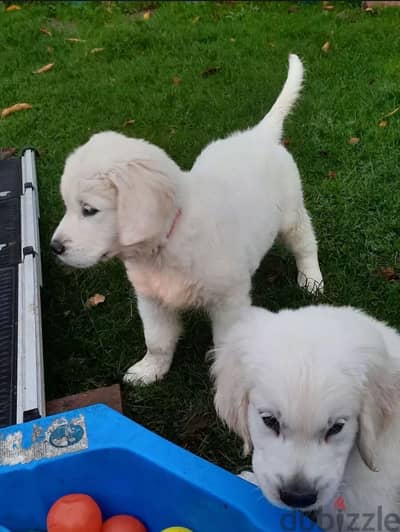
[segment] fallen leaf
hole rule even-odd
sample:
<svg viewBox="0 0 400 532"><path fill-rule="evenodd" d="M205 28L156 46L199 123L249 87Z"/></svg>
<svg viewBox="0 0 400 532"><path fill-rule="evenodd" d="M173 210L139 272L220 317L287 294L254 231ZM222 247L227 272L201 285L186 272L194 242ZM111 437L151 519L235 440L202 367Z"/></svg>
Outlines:
<svg viewBox="0 0 400 532"><path fill-rule="evenodd" d="M1 118L3 118L21 110L27 110L32 108L31 104L25 103L19 103L7 108L3 109L1 113Z"/></svg>
<svg viewBox="0 0 400 532"><path fill-rule="evenodd" d="M195 24L199 22L200 18L200 16L197 16L192 19L192 23Z"/></svg>
<svg viewBox="0 0 400 532"><path fill-rule="evenodd" d="M47 47L47 51L50 55L51 54L54 52L54 48L50 46Z"/></svg>
<svg viewBox="0 0 400 532"><path fill-rule="evenodd" d="M19 5L11 5L6 8L7 13L8 12L14 11L18 11L22 9L21 8Z"/></svg>
<svg viewBox="0 0 400 532"><path fill-rule="evenodd" d="M360 142L360 138L356 137L351 137L349 140L349 144L354 145L359 143Z"/></svg>
<svg viewBox="0 0 400 532"><path fill-rule="evenodd" d="M373 13L374 13L374 9L371 7L367 7L364 9L366 12Z"/></svg>
<svg viewBox="0 0 400 532"><path fill-rule="evenodd" d="M176 134L176 130L177 132L176 128L172 127L169 129L170 134L172 135Z"/></svg>
<svg viewBox="0 0 400 532"><path fill-rule="evenodd" d="M284 138L282 141L282 142L284 146L288 146L291 142L291 139L287 138Z"/></svg>
<svg viewBox="0 0 400 532"><path fill-rule="evenodd" d="M131 119L127 120L125 123L124 121L123 127L128 126L126 125L131 125L135 123L135 120L134 119Z"/></svg>
<svg viewBox="0 0 400 532"><path fill-rule="evenodd" d="M327 175L327 177L332 179L336 178L337 175L335 171L329 171Z"/></svg>
<svg viewBox="0 0 400 532"><path fill-rule="evenodd" d="M202 72L202 77L205 78L215 74L219 72L220 71L220 67L210 67Z"/></svg>
<svg viewBox="0 0 400 532"><path fill-rule="evenodd" d="M236 38L231 37L230 40L230 42L236 42Z"/></svg>
<svg viewBox="0 0 400 532"><path fill-rule="evenodd" d="M152 15L152 12L150 10L143 12L143 19L145 20L149 20Z"/></svg>
<svg viewBox="0 0 400 532"><path fill-rule="evenodd" d="M287 11L289 13L287 14L292 14L298 12L298 7L296 6L292 6L290 7L289 7Z"/></svg>
<svg viewBox="0 0 400 532"><path fill-rule="evenodd" d="M378 275L385 279L385 280L390 281L396 280L400 278L399 273L394 270L394 268L390 267L383 267L378 270Z"/></svg>
<svg viewBox="0 0 400 532"><path fill-rule="evenodd" d="M45 65L42 67L33 72L35 74L41 74L45 72L47 72L53 68L55 63L50 63L46 65Z"/></svg>
<svg viewBox="0 0 400 532"><path fill-rule="evenodd" d="M105 299L106 299L104 295L98 294L94 294L93 296L89 297L86 303L86 306L89 307L95 307L102 303L104 303Z"/></svg>
<svg viewBox="0 0 400 532"><path fill-rule="evenodd" d="M79 38L66 38L65 40L68 42L84 42L86 41Z"/></svg>
<svg viewBox="0 0 400 532"><path fill-rule="evenodd" d="M4 148L0 148L0 160L5 160L11 157L15 154L17 150L16 148L6 147Z"/></svg>
<svg viewBox="0 0 400 532"><path fill-rule="evenodd" d="M104 51L104 48L94 48L89 52L92 54L98 53Z"/></svg>
<svg viewBox="0 0 400 532"><path fill-rule="evenodd" d="M180 85L182 83L182 79L180 77L176 76L175 75L172 79L172 83L175 85Z"/></svg>
<svg viewBox="0 0 400 532"><path fill-rule="evenodd" d="M52 35L51 31L46 28L42 27L41 29L40 27L40 32L51 37Z"/></svg>
<svg viewBox="0 0 400 532"><path fill-rule="evenodd" d="M183 429L181 436L185 440L186 440L197 436L208 429L210 425L210 419L208 414L195 414L188 420Z"/></svg>
<svg viewBox="0 0 400 532"><path fill-rule="evenodd" d="M335 7L334 5L327 4L329 5L324 5L323 8L323 10L328 11L332 11L336 8Z"/></svg>
<svg viewBox="0 0 400 532"><path fill-rule="evenodd" d="M388 124L388 121L386 120L382 120L381 122L380 120L379 127L384 128L386 128Z"/></svg>
<svg viewBox="0 0 400 532"><path fill-rule="evenodd" d="M330 46L331 46L329 41L325 42L323 46L321 48L322 51L326 53L330 50Z"/></svg>

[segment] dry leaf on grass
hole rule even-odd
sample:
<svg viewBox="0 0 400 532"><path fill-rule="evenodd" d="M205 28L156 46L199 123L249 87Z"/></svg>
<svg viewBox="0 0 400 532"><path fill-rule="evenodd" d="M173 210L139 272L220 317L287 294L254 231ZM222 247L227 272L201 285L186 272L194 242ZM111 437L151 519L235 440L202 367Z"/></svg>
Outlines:
<svg viewBox="0 0 400 532"><path fill-rule="evenodd" d="M8 116L16 112L23 110L27 110L32 108L31 104L25 103L19 103L7 108L3 109L1 113L1 118L3 118Z"/></svg>
<svg viewBox="0 0 400 532"><path fill-rule="evenodd" d="M325 42L323 46L321 48L322 51L326 53L330 50L330 46L331 46L329 41Z"/></svg>
<svg viewBox="0 0 400 532"><path fill-rule="evenodd" d="M335 6L330 4L326 4L328 5L324 5L323 8L326 11L333 11L335 8Z"/></svg>
<svg viewBox="0 0 400 532"><path fill-rule="evenodd" d="M0 148L0 160L5 160L13 156L16 152L17 151L16 148L6 147L4 148Z"/></svg>
<svg viewBox="0 0 400 532"><path fill-rule="evenodd" d="M215 74L219 72L220 71L220 67L210 67L202 72L202 77L205 78Z"/></svg>
<svg viewBox="0 0 400 532"><path fill-rule="evenodd" d="M199 22L200 18L200 16L197 16L192 19L192 23L194 23L194 24Z"/></svg>
<svg viewBox="0 0 400 532"><path fill-rule="evenodd" d="M348 144L354 145L359 143L360 142L360 138L356 137L351 137L348 142L350 143Z"/></svg>
<svg viewBox="0 0 400 532"><path fill-rule="evenodd" d="M172 83L175 85L180 85L182 83L182 79L180 77L176 76L175 75L172 79Z"/></svg>
<svg viewBox="0 0 400 532"><path fill-rule="evenodd" d="M132 125L136 122L135 121L134 119L131 119L127 120L125 123L124 121L123 127L130 125Z"/></svg>
<svg viewBox="0 0 400 532"><path fill-rule="evenodd" d="M378 275L388 281L398 280L400 276L399 277L399 273L396 272L394 268L390 267L383 267L378 270Z"/></svg>
<svg viewBox="0 0 400 532"><path fill-rule="evenodd" d="M335 177L337 176L336 172L331 170L331 171L328 172L327 177L331 179L337 178Z"/></svg>
<svg viewBox="0 0 400 532"><path fill-rule="evenodd" d="M100 304L104 303L104 302L106 298L104 295L98 294L97 293L90 297L89 297L86 303L86 306L89 307L95 307L99 305Z"/></svg>
<svg viewBox="0 0 400 532"><path fill-rule="evenodd" d="M236 38L231 37L230 40L230 42L236 42Z"/></svg>
<svg viewBox="0 0 400 532"><path fill-rule="evenodd" d="M104 51L104 48L94 48L89 52L92 54L98 53Z"/></svg>
<svg viewBox="0 0 400 532"><path fill-rule="evenodd" d="M46 65L45 65L42 67L33 72L33 74L41 74L49 71L53 68L55 63L50 63Z"/></svg>
<svg viewBox="0 0 400 532"><path fill-rule="evenodd" d="M86 41L79 38L66 38L65 40L68 42L74 42L74 43L80 42L84 42Z"/></svg>
<svg viewBox="0 0 400 532"><path fill-rule="evenodd" d="M52 35L51 31L46 28L42 27L41 29L40 27L40 32L50 37L52 36Z"/></svg>
<svg viewBox="0 0 400 532"><path fill-rule="evenodd" d="M287 14L292 14L298 12L298 10L299 10L297 6L293 6L289 7L287 11L289 13Z"/></svg>
<svg viewBox="0 0 400 532"><path fill-rule="evenodd" d="M47 47L47 51L50 55L51 54L54 52L54 48L50 46Z"/></svg>
<svg viewBox="0 0 400 532"><path fill-rule="evenodd" d="M14 11L18 11L21 10L21 6L17 5L11 5L6 8L7 13L8 12Z"/></svg>
<svg viewBox="0 0 400 532"><path fill-rule="evenodd" d="M382 128L386 128L388 124L388 121L386 120L382 120L381 122L380 120L379 127Z"/></svg>
<svg viewBox="0 0 400 532"><path fill-rule="evenodd" d="M143 12L143 19L145 20L149 20L152 15L152 12L150 10Z"/></svg>
<svg viewBox="0 0 400 532"><path fill-rule="evenodd" d="M284 138L282 141L282 142L284 146L288 146L291 142L291 139L287 138Z"/></svg>

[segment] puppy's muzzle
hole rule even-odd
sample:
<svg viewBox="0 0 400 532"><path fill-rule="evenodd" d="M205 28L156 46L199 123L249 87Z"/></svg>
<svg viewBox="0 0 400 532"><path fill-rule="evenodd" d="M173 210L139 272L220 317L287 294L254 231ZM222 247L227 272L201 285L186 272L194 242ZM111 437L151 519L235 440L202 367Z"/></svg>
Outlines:
<svg viewBox="0 0 400 532"><path fill-rule="evenodd" d="M59 240L55 239L53 239L50 243L50 247L53 253L60 256L61 255L65 252L66 249L64 244Z"/></svg>
<svg viewBox="0 0 400 532"><path fill-rule="evenodd" d="M317 490L305 482L295 482L282 487L279 491L279 495L282 502L289 507L301 509L311 507L316 503L318 496Z"/></svg>

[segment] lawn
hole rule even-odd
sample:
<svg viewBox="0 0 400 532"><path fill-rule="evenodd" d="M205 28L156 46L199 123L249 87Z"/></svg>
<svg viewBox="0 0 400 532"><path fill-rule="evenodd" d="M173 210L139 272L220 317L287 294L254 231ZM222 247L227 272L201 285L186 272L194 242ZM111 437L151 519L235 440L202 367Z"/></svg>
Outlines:
<svg viewBox="0 0 400 532"><path fill-rule="evenodd" d="M66 155L95 132L109 129L144 138L163 147L183 168L189 168L200 150L213 139L257 123L273 103L286 76L288 52L296 52L303 58L307 73L302 97L286 125L285 137L302 173L306 200L320 244L320 259L327 291L317 301L358 306L400 328L400 255L400 182L398 174L400 111L382 120L400 104L400 9L382 9L374 13L365 12L355 3L336 3L334 11L324 11L320 2L279 3L183 2L153 3L150 17L144 16L143 5L127 2L81 3L52 3L24 3L21 10L8 12L0 2L0 109L24 101L33 107L0 120L0 147L33 145L38 148L44 281L43 298L44 338L47 395L49 399L120 381L125 369L144 354L144 340L133 293L120 263L114 261L86 271L69 270L57 264L49 252L48 241L64 210L57 188ZM235 471L244 464L239 443L216 419L212 402L212 392L204 356L211 345L210 323L203 314L187 313L185 334L180 342L172 370L163 382L144 388L122 388L126 413L146 426L202 456ZM297 288L294 258L277 245L264 261L254 280L254 302L272 310L309 304L316 301ZM107 296L103 304L89 310L84 304L94 292ZM31 72L48 63L55 63L54 69L40 75ZM326 53L320 49L329 40L330 46ZM351 145L351 137L360 141Z"/></svg>

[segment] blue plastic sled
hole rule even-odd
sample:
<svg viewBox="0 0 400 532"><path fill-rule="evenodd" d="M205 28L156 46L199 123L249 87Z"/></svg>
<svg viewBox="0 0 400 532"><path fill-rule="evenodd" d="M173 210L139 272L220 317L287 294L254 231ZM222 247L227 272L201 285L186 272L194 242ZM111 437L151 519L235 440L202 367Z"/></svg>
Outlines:
<svg viewBox="0 0 400 532"><path fill-rule="evenodd" d="M99 503L104 517L124 513L134 515L141 519L151 532L158 532L170 526L184 526L196 532L275 532L279 530L318 530L313 524L299 514L282 511L270 505L255 486L165 440L104 405L96 405L0 430L0 524L14 531L33 529L45 530L47 512L55 500L65 494L76 492L89 494Z"/></svg>

